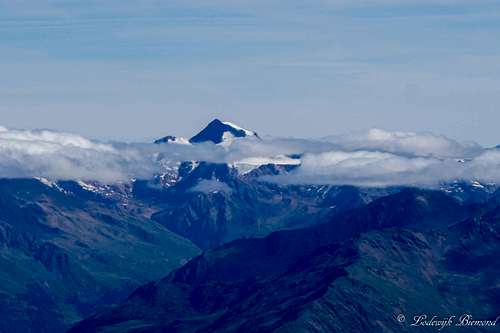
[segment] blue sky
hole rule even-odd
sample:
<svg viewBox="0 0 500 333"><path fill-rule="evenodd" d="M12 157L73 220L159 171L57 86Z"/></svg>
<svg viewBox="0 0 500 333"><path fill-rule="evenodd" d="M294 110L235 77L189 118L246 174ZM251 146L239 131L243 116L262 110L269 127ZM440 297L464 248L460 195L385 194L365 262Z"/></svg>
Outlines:
<svg viewBox="0 0 500 333"><path fill-rule="evenodd" d="M47 128L69 131L100 139L145 140L168 134L189 136L214 117L220 117L265 134L301 137L316 137L373 127L395 130L437 132L462 140L474 140L486 145L500 143L497 126L500 122L500 1L394 0L245 1L241 0L185 1L26 1L0 0L0 125L19 128Z"/></svg>

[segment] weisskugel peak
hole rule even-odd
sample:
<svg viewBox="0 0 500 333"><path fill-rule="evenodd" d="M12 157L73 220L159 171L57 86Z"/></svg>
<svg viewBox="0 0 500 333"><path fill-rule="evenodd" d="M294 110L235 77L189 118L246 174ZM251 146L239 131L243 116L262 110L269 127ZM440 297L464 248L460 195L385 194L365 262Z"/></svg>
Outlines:
<svg viewBox="0 0 500 333"><path fill-rule="evenodd" d="M234 138L252 137L259 138L256 132L250 131L242 128L232 123L220 121L219 119L215 119L197 134L192 137L188 140L184 138L179 138L174 136L168 135L154 141L154 143L160 144L161 143L177 143L186 144L190 143L193 144L207 142L217 144L230 142Z"/></svg>

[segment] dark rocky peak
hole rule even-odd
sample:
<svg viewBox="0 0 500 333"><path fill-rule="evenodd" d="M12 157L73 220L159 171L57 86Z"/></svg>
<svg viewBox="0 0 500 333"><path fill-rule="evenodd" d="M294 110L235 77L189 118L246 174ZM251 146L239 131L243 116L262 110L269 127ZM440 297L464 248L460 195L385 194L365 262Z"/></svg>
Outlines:
<svg viewBox="0 0 500 333"><path fill-rule="evenodd" d="M227 122L223 122L218 119L213 119L204 129L194 136L188 141L191 143L196 143L211 142L215 144L218 144L223 142L229 140L234 137L238 138L249 137L258 137L257 133L242 128L234 124Z"/></svg>

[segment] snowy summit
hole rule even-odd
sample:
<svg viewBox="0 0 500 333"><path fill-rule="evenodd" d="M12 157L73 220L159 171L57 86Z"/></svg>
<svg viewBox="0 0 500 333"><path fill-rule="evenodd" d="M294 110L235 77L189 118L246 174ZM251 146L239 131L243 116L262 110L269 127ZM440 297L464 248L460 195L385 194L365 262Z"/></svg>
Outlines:
<svg viewBox="0 0 500 333"><path fill-rule="evenodd" d="M258 138L257 133L242 128L232 123L228 122L223 122L218 119L215 119L207 125L204 129L190 139L189 142L193 143L212 142L218 144L232 141L233 138L254 137Z"/></svg>

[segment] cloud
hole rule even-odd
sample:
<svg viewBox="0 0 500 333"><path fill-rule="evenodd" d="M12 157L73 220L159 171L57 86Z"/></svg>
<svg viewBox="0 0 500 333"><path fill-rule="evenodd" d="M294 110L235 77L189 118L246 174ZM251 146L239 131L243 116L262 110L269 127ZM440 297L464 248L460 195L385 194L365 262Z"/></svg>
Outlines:
<svg viewBox="0 0 500 333"><path fill-rule="evenodd" d="M0 127L0 177L15 178L40 177L56 180L68 179L77 180L91 180L109 183L120 181L128 181L133 178L148 179L159 173L174 169L182 161L202 161L233 164L277 160L287 163L292 160L286 157L296 153L301 156L300 165L288 174L266 178L262 180L290 184L324 184L374 186L394 186L398 185L433 186L456 180L477 180L490 183L500 183L500 149L486 149L474 143L461 143L446 137L429 133L393 132L377 129L340 136L330 137L324 141L302 139L272 138L261 140L246 139L236 140L229 146L222 146L209 143L194 145L106 142L99 142L74 134L43 130L17 130ZM217 191L227 193L230 189L223 183L213 180L203 180L191 190L207 193Z"/></svg>
<svg viewBox="0 0 500 333"><path fill-rule="evenodd" d="M306 151L301 160L301 166L289 174L268 178L268 180L291 184L321 184L350 185L374 187L396 186L400 185L434 187L457 180L470 181L478 180L487 183L500 183L500 149L486 149L473 142L462 143L444 136L431 133L418 133L397 131L393 132L380 129L371 129L367 131L335 136L331 136L325 139L334 145L334 149L327 151L313 153Z"/></svg>
<svg viewBox="0 0 500 333"><path fill-rule="evenodd" d="M105 143L91 140L79 135L48 130L19 130L0 127L0 177L12 178L41 177L56 180L93 180L108 183L123 181L128 181L133 178L146 179L151 178L155 175L175 166L180 162L188 160L215 162L227 162L230 155L228 151L222 147L211 144L189 145L158 145L150 143L133 143L113 142Z"/></svg>
<svg viewBox="0 0 500 333"><path fill-rule="evenodd" d="M190 192L215 193L218 192L226 193L227 194L231 193L231 189L227 184L220 182L216 180L211 180L203 179L198 182L195 186L190 189Z"/></svg>
<svg viewBox="0 0 500 333"><path fill-rule="evenodd" d="M454 160L445 160L429 157L410 157L384 152L360 151L349 152L343 151L334 151L317 154L307 154L302 157L302 166L288 175L275 177L275 181L291 184L320 184L351 185L373 187L380 187L401 185L414 186L434 186L440 183L462 178L464 165Z"/></svg>
<svg viewBox="0 0 500 333"><path fill-rule="evenodd" d="M115 148L114 145L95 142L78 135L44 130L29 131L25 130L10 130L6 128L0 128L0 176L14 178L25 177L44 177L52 179L91 179L104 182L111 182L130 179L128 177L145 176L151 176L155 167L152 159L148 160L141 150L130 147Z"/></svg>
<svg viewBox="0 0 500 333"><path fill-rule="evenodd" d="M348 150L359 150L382 151L413 156L455 157L456 158L470 157L482 152L482 147L475 143L460 143L444 136L431 133L426 133L404 132L398 131L392 132L377 128L373 128L365 132L361 132L339 136L331 136L326 139L333 142L343 149Z"/></svg>
<svg viewBox="0 0 500 333"><path fill-rule="evenodd" d="M46 130L21 130L7 129L6 127L0 126L0 138L1 139L4 147L10 145L32 149L33 150L28 151L32 154L40 154L57 151L59 148L66 147L75 147L85 149L91 149L99 151L113 151L113 148L109 145L97 143L78 135L67 133L57 132Z"/></svg>
<svg viewBox="0 0 500 333"><path fill-rule="evenodd" d="M456 181L479 181L483 183L489 183L500 184L500 149L491 150L485 150L473 158L465 159L426 157L412 157L384 152L362 151L349 152L339 151L316 154L308 154L303 157L301 167L288 174L275 177L270 180L288 184L321 184L365 186L370 187L405 186L437 187L445 183Z"/></svg>

